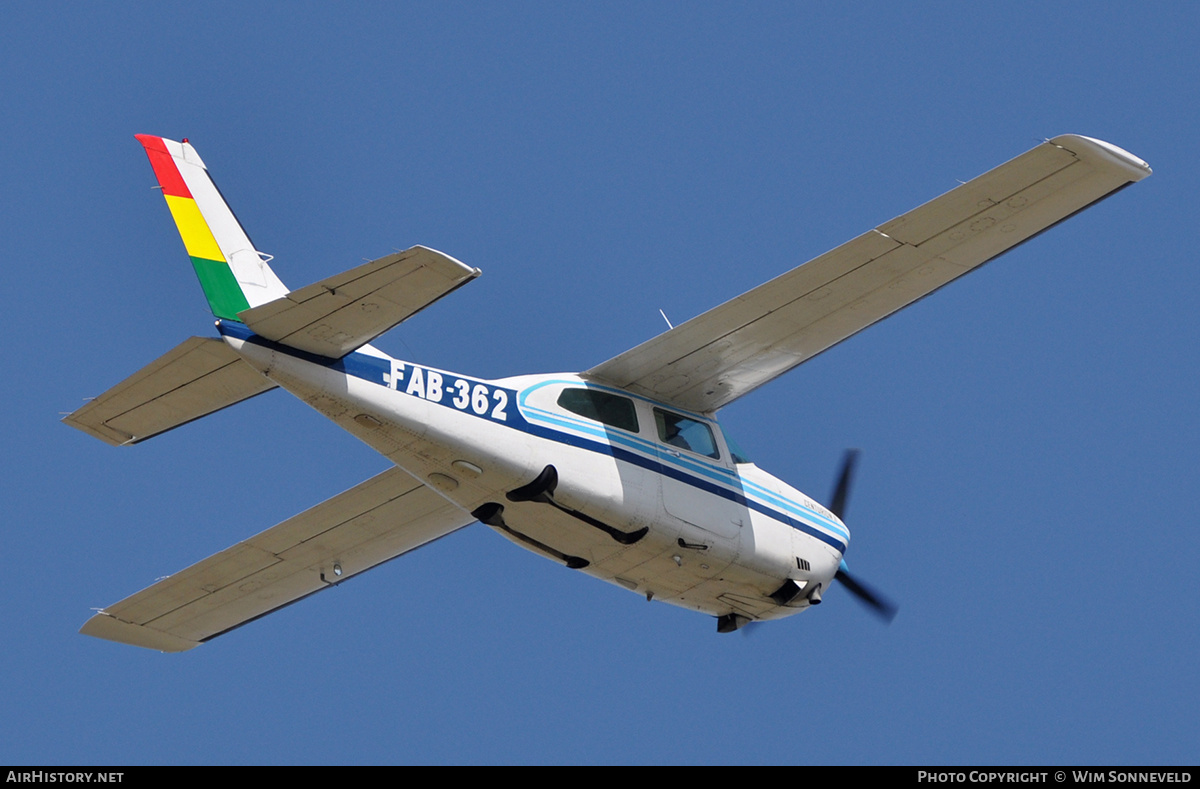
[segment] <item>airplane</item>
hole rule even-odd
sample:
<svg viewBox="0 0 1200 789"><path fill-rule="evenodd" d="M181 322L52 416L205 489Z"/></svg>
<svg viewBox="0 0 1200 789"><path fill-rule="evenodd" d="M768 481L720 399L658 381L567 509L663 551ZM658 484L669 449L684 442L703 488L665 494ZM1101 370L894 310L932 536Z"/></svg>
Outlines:
<svg viewBox="0 0 1200 789"><path fill-rule="evenodd" d="M364 482L94 614L79 631L87 635L166 652L185 651L478 521L536 554L639 595L716 617L718 633L797 614L819 604L835 580L889 622L897 606L850 573L844 557L851 538L843 519L857 453L847 452L828 506L818 502L751 463L715 418L719 409L1081 210L1152 174L1147 163L1111 143L1076 135L1057 136L957 188L705 313L581 373L526 375L490 380L391 357L370 342L479 275L481 271L429 247L413 246L296 290L287 289L239 224L191 143L138 134L211 309L218 337L192 337L62 420L114 446L135 444L277 387L285 390L385 456L393 466Z"/></svg>

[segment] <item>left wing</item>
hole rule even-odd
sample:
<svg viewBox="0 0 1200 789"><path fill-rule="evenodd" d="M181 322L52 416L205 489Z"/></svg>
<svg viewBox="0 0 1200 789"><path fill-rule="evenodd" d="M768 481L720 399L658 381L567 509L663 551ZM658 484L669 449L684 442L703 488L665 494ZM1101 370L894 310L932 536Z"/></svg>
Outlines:
<svg viewBox="0 0 1200 789"><path fill-rule="evenodd" d="M186 651L219 635L430 542L473 522L474 518L398 468L393 468L280 524L177 573L97 613L83 625L82 634L168 652Z"/></svg>
<svg viewBox="0 0 1200 789"><path fill-rule="evenodd" d="M587 371L586 376L697 412L712 412L1123 187L1151 174L1145 162L1107 142L1066 134L1049 141L967 183L772 280Z"/></svg>

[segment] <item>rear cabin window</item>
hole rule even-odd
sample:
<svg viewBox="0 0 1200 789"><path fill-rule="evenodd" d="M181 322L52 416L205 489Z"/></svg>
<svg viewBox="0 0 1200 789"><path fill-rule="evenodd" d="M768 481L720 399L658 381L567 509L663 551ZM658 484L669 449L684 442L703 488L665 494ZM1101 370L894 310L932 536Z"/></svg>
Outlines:
<svg viewBox="0 0 1200 789"><path fill-rule="evenodd" d="M714 440L712 432L706 424L681 415L655 408L654 412L659 438L666 444L678 447L713 458L719 458L719 453Z"/></svg>
<svg viewBox="0 0 1200 789"><path fill-rule="evenodd" d="M599 390L570 388L562 391L557 401L558 405L568 411L609 426L636 433L639 429L634 403L631 399Z"/></svg>

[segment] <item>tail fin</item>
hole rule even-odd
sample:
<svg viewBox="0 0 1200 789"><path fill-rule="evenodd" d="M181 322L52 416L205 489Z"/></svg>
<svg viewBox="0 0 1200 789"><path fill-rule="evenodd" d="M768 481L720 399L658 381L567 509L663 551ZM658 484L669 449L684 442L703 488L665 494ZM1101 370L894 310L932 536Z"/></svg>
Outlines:
<svg viewBox="0 0 1200 789"><path fill-rule="evenodd" d="M239 321L239 313L286 295L288 290L269 267L261 254L257 251L209 175L203 162L188 141L177 142L149 135L135 135L144 147L213 313L218 318Z"/></svg>

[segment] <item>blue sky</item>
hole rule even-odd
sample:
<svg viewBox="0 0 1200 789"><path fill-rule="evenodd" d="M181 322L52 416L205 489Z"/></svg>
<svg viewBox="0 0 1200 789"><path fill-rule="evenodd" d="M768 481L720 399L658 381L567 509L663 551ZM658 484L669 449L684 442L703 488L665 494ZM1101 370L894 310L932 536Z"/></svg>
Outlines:
<svg viewBox="0 0 1200 789"><path fill-rule="evenodd" d="M446 4L7 4L0 8L1 190L11 298L4 467L3 598L10 632L0 656L0 763L1196 763L1200 604L1194 591L1200 547L1193 499L1199 484L1195 223L1199 12L1193 4L856 4ZM1156 174L725 409L720 420L762 467L824 500L845 447L864 451L848 513L851 567L900 602L899 618L884 628L836 588L817 611L731 636L717 636L713 621L580 576L517 548L479 525L183 655L163 655L76 635L92 609L112 602L383 470L385 460L278 391L131 449L114 449L58 423L58 418L184 340L212 332L208 311L134 133L190 138L275 271L294 288L418 242L482 268L483 277L382 338L379 347L410 360L484 377L587 368L661 331L660 307L676 324L927 200L1058 133L1106 139L1148 160Z"/></svg>

